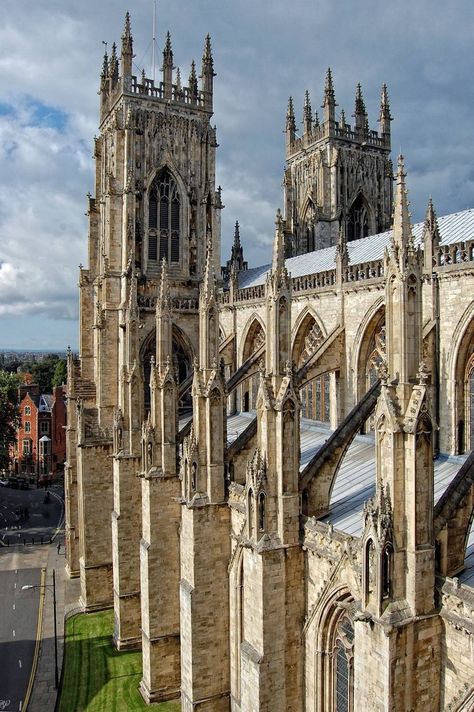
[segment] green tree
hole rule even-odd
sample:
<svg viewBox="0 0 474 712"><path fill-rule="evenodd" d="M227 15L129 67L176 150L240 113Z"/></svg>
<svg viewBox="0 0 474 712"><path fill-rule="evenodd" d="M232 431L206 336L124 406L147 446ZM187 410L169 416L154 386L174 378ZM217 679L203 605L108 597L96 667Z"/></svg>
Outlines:
<svg viewBox="0 0 474 712"><path fill-rule="evenodd" d="M7 468L10 460L10 446L16 442L16 431L19 424L18 390L19 380L15 374L11 374L5 371L0 371L0 468Z"/></svg>
<svg viewBox="0 0 474 712"><path fill-rule="evenodd" d="M67 363L66 359L61 359L57 361L54 372L52 380L52 387L59 386L66 383L67 379Z"/></svg>
<svg viewBox="0 0 474 712"><path fill-rule="evenodd" d="M59 356L56 354L51 354L40 360L34 363L31 371L33 378L33 382L39 385L41 395L42 393L51 393L52 389L52 381L55 371L56 365L59 360Z"/></svg>

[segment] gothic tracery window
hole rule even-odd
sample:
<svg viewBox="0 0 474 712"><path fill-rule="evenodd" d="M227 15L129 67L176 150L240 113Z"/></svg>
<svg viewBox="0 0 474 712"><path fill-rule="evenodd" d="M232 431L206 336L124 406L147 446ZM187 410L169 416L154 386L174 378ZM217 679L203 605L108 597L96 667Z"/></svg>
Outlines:
<svg viewBox="0 0 474 712"><path fill-rule="evenodd" d="M369 233L369 216L367 206L362 194L359 194L350 209L348 218L347 229L347 237L348 241L356 240L362 238L367 237Z"/></svg>
<svg viewBox="0 0 474 712"><path fill-rule="evenodd" d="M300 392L302 417L322 422L329 422L330 418L330 374L326 373L309 382L308 384L302 387ZM298 368L302 367L312 356L318 349L324 341L324 336L321 329L315 320L311 319L308 323L307 327L302 329L301 336L294 355ZM298 347L300 351L298 356Z"/></svg>
<svg viewBox="0 0 474 712"><path fill-rule="evenodd" d="M156 177L151 187L149 195L148 246L148 259L152 262L165 259L170 263L178 263L180 259L180 195L175 181L167 169L163 169Z"/></svg>
<svg viewBox="0 0 474 712"><path fill-rule="evenodd" d="M333 708L335 712L351 712L353 709L353 647L354 633L353 624L346 615L338 623L336 631L336 639L333 653L334 669L333 673L334 695L334 704Z"/></svg>

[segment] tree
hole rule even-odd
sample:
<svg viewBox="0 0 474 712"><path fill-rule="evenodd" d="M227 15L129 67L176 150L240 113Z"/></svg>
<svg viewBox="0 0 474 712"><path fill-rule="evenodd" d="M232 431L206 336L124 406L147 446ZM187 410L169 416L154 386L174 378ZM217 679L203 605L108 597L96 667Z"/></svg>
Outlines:
<svg viewBox="0 0 474 712"><path fill-rule="evenodd" d="M19 380L15 374L11 374L5 371L0 371L0 468L7 468L10 461L10 448L16 441L16 433L19 422L18 392Z"/></svg>
<svg viewBox="0 0 474 712"><path fill-rule="evenodd" d="M52 388L59 386L66 383L67 379L67 363L66 359L61 359L57 361L55 368L54 373L52 380Z"/></svg>
<svg viewBox="0 0 474 712"><path fill-rule="evenodd" d="M38 384L41 394L46 393L51 393L52 389L52 381L55 371L56 365L59 360L59 356L56 354L50 354L41 360L34 363L31 370L33 377L33 382Z"/></svg>

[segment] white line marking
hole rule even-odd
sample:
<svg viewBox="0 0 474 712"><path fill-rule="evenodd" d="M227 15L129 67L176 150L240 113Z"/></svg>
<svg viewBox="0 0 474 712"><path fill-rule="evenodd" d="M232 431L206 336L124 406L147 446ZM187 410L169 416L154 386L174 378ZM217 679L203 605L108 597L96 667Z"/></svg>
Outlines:
<svg viewBox="0 0 474 712"><path fill-rule="evenodd" d="M13 637L16 637L16 633L14 629L12 632L13 633Z"/></svg>
<svg viewBox="0 0 474 712"><path fill-rule="evenodd" d="M13 610L17 609L16 608L16 604L14 602L13 604Z"/></svg>
<svg viewBox="0 0 474 712"><path fill-rule="evenodd" d="M19 658L18 662L20 670L22 667L22 662Z"/></svg>
<svg viewBox="0 0 474 712"><path fill-rule="evenodd" d="M15 590L17 588L17 584L15 581L14 586Z"/></svg>
<svg viewBox="0 0 474 712"><path fill-rule="evenodd" d="M24 701L20 700L19 705L19 712L21 712L22 708L22 702Z"/></svg>

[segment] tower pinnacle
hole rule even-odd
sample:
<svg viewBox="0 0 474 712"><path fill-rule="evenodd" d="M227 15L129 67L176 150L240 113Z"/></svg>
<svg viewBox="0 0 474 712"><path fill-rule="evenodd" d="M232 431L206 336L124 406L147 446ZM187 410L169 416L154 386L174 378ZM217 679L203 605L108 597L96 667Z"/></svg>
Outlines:
<svg viewBox="0 0 474 712"><path fill-rule="evenodd" d="M396 177L396 191L394 205L393 228L392 247L395 253L399 250L403 252L408 248L414 249L414 240L411 228L407 193L405 181L406 175L404 168L404 157L399 154L398 161L398 169Z"/></svg>
<svg viewBox="0 0 474 712"><path fill-rule="evenodd" d="M272 272L276 274L281 274L285 269L285 249L283 225L283 221L280 209L278 209L276 214L275 227L275 235L273 249Z"/></svg>
<svg viewBox="0 0 474 712"><path fill-rule="evenodd" d="M125 16L124 29L121 37L122 41L121 53L122 77L131 76L132 72L133 46L133 40L131 32L131 24L128 10Z"/></svg>
<svg viewBox="0 0 474 712"><path fill-rule="evenodd" d="M201 81L202 79L202 91L204 92L205 104L206 108L212 111L213 105L213 79L215 75L214 68L210 35L208 33L205 39L204 50L202 60Z"/></svg>
<svg viewBox="0 0 474 712"><path fill-rule="evenodd" d="M322 107L324 110L324 123L330 122L331 127L334 123L335 119L335 109L336 105L332 75L331 69L329 67L327 70L325 82L324 99Z"/></svg>
<svg viewBox="0 0 474 712"><path fill-rule="evenodd" d="M304 134L308 134L311 132L313 119L312 118L312 111L310 99L309 92L310 91L306 90L305 95L303 111L303 130Z"/></svg>
<svg viewBox="0 0 474 712"><path fill-rule="evenodd" d="M355 103L355 107L353 116L355 119L355 128L356 132L362 132L366 130L367 124L367 114L365 105L362 93L361 85L362 84L358 83L356 89Z"/></svg>
<svg viewBox="0 0 474 712"><path fill-rule="evenodd" d="M392 119L390 112L390 108L387 87L385 83L382 86L381 94L380 107L379 123L380 129L380 134L390 143L390 135L391 131L390 127L390 123Z"/></svg>

